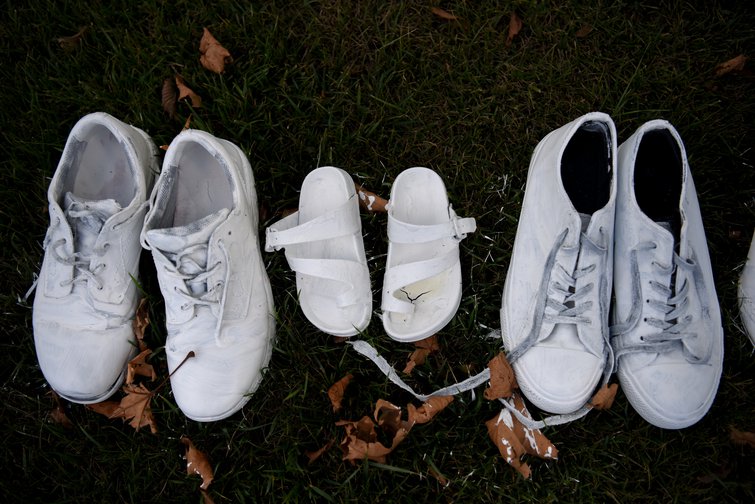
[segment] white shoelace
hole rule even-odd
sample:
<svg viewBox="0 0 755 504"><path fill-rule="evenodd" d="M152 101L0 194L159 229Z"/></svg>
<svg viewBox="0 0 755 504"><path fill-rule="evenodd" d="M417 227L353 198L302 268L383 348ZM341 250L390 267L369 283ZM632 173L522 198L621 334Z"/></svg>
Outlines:
<svg viewBox="0 0 755 504"><path fill-rule="evenodd" d="M95 245L98 236L106 220L121 208L112 200L89 202L78 200L69 193L66 198L69 202L65 211L65 215L73 232L75 243L74 252L70 254L62 253L58 250L68 242L66 238L59 239L51 243L46 247L57 262L74 267L75 273L71 279L61 281L60 285L62 286L91 281L98 290L103 290L103 285L97 275L107 267L103 262L92 268L91 264L94 256L103 257L111 245L106 242L99 246ZM60 219L55 224L60 225Z"/></svg>
<svg viewBox="0 0 755 504"><path fill-rule="evenodd" d="M665 266L654 260L651 265L665 278L671 278L669 287L655 280L650 280L649 284L654 292L659 295L660 299L647 298L642 304L639 292L635 292L635 296L642 306L646 305L663 314L662 318L644 315L643 321L661 332L640 336L640 342L635 344L621 344L621 338L637 322L643 310L639 308L634 311L628 321L614 326L611 333L614 338L616 359L625 354L642 352L665 353L677 348L685 338L694 338L698 335L686 331L693 319L692 315L686 313L689 303L689 293L690 285L686 278L677 284L679 270L691 272L694 279L698 267L694 261L686 260L674 252L671 265ZM686 360L691 363L700 364L707 362L710 357L710 347L705 355L694 355L682 346ZM650 242L639 244L637 250L641 251L657 249L657 244ZM636 272L636 251L632 256L633 266ZM639 291L639 281L634 290Z"/></svg>
<svg viewBox="0 0 755 504"><path fill-rule="evenodd" d="M207 279L220 268L223 263L219 260L207 268L208 243L200 243L189 246L177 253L164 252L166 257L171 261L172 266L164 265L166 274L181 279L185 289L175 288L175 292L181 296L185 302L180 306L181 310L187 310L196 305L203 306L218 305L222 300L222 288L225 282L220 280L211 285L207 285Z"/></svg>

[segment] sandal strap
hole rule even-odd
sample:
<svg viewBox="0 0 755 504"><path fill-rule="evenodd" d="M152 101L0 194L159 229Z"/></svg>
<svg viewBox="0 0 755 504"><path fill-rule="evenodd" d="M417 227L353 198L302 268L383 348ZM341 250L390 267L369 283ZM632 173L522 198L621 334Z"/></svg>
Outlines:
<svg viewBox="0 0 755 504"><path fill-rule="evenodd" d="M473 233L476 229L476 222L474 218L459 218L450 204L448 208L449 216L449 220L440 224L422 225L414 224L402 221L393 216L392 212L388 212L388 237L391 242L405 244L430 242L436 240L450 237L459 241L467 237L467 233Z"/></svg>
<svg viewBox="0 0 755 504"><path fill-rule="evenodd" d="M336 297L336 303L339 308L361 303L370 300L361 289L355 287L364 283L363 279L366 277L369 286L369 273L366 265L358 262L341 259L316 259L293 257L287 254L287 260L291 269L300 274L332 280L345 284L349 289ZM372 293L367 289L368 294Z"/></svg>
<svg viewBox="0 0 755 504"><path fill-rule="evenodd" d="M306 222L300 224L298 211L278 221L267 228L265 249L268 253L280 249L288 245L324 240L352 234L358 232L360 228L360 223L358 211L354 211L356 193L341 205Z"/></svg>
<svg viewBox="0 0 755 504"><path fill-rule="evenodd" d="M450 268L459 260L457 246L440 256L427 260L408 263L388 268L385 274L381 308L384 312L413 313L415 308L412 302L396 298L393 294L408 285L433 277Z"/></svg>

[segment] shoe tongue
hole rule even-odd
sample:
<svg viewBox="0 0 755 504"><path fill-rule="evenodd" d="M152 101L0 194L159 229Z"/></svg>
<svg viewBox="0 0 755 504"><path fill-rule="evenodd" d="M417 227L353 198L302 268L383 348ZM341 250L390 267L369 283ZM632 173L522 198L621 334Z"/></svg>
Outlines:
<svg viewBox="0 0 755 504"><path fill-rule="evenodd" d="M227 217L230 212L230 209L221 209L220 211L181 227L154 229L147 231L146 236L147 240L151 246L161 251L173 262L180 273L186 275L196 275L206 270L207 264L208 249L207 245L213 232ZM188 281L187 286L193 295L200 295L206 293L206 282L194 282Z"/></svg>
<svg viewBox="0 0 755 504"><path fill-rule="evenodd" d="M99 234L105 222L113 215L123 209L114 199L90 200L79 197L68 191L64 197L65 215L71 227L75 242L75 250L85 256L91 254Z"/></svg>
<svg viewBox="0 0 755 504"><path fill-rule="evenodd" d="M592 217L592 215L591 214L579 213L579 214L581 221L581 230L583 233L586 232Z"/></svg>
<svg viewBox="0 0 755 504"><path fill-rule="evenodd" d="M180 253L188 247L208 242L212 234L221 222L225 220L229 213L229 209L224 208L203 218L183 226L178 227L154 229L147 231L146 235L149 244L165 253L172 254Z"/></svg>
<svg viewBox="0 0 755 504"><path fill-rule="evenodd" d="M673 230L672 225L670 221L658 221L657 223L660 227L664 229L673 235Z"/></svg>

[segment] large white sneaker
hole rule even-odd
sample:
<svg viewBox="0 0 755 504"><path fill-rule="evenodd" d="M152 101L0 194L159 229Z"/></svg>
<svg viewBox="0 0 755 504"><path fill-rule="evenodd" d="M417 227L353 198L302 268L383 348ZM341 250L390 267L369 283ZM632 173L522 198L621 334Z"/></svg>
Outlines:
<svg viewBox="0 0 755 504"><path fill-rule="evenodd" d="M755 346L755 236L753 236L747 259L740 278L738 293L740 313L740 317L746 333Z"/></svg>
<svg viewBox="0 0 755 504"><path fill-rule="evenodd" d="M142 245L152 251L161 291L165 300L167 331L166 352L173 393L179 407L187 417L199 421L213 421L227 417L242 408L261 381L263 371L270 359L275 329L271 288L261 257L258 239L258 214L257 199L251 167L245 155L236 145L201 131L187 130L177 136L167 150L160 176L153 192L142 235Z"/></svg>
<svg viewBox="0 0 755 504"><path fill-rule="evenodd" d="M145 133L104 113L94 113L81 118L71 132L48 191L50 223L44 242L45 253L38 281L33 308L34 341L40 367L47 381L60 396L77 403L94 403L105 399L115 392L123 381L125 368L134 348L132 321L138 299L138 291L132 277L138 278L138 265L141 249L139 238L154 173L158 170L156 147Z"/></svg>
<svg viewBox="0 0 755 504"><path fill-rule="evenodd" d="M684 428L700 420L709 409L714 399L722 370L723 348L723 331L708 250L695 189L682 140L676 130L667 121L655 120L642 125L619 149L619 191L616 214L614 281L615 300L611 343L616 356L620 383L629 401L641 416L655 426L671 429Z"/></svg>
<svg viewBox="0 0 755 504"><path fill-rule="evenodd" d="M608 316L612 277L612 253L616 184L616 133L614 124L608 115L594 111L550 133L537 145L531 160L524 199L503 295L501 314L502 337L521 389L529 400L543 410L559 414L576 412L588 401L610 361L608 341Z"/></svg>

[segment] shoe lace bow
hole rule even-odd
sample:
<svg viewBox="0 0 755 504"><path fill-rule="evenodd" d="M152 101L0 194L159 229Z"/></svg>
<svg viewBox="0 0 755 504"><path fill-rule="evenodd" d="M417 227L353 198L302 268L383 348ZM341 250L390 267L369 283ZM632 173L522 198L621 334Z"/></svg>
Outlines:
<svg viewBox="0 0 755 504"><path fill-rule="evenodd" d="M217 261L210 266L206 266L208 243L201 243L188 246L179 252L175 253L165 253L166 257L172 262L171 266L165 266L166 273L181 280L183 289L175 285L174 290L184 301L180 306L180 310L188 310L194 306L209 306L218 305L221 301L221 291L225 281L219 280L212 285L207 286L207 281L222 265L222 261Z"/></svg>

